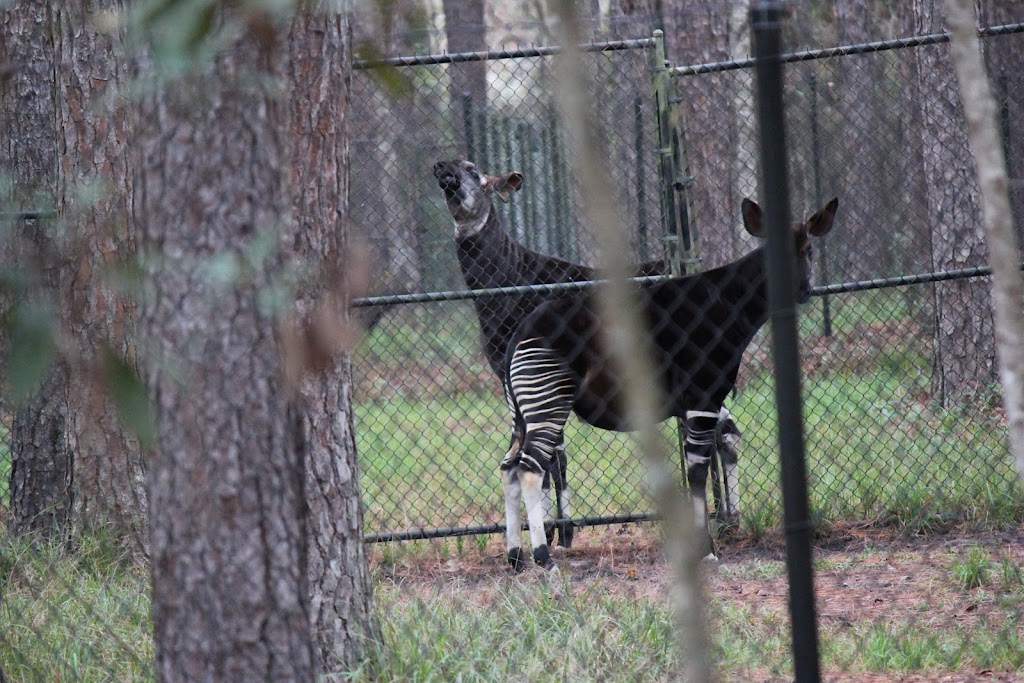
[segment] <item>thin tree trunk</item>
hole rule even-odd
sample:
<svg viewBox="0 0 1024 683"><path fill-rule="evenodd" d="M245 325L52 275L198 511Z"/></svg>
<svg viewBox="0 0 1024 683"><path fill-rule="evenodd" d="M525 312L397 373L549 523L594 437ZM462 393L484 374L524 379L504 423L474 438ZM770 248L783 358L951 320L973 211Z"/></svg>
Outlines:
<svg viewBox="0 0 1024 683"><path fill-rule="evenodd" d="M3 11L2 67L13 71L3 86L2 117L0 121L0 136L3 146L3 172L10 178L12 195L5 197L5 210L53 209L57 174L53 51L49 3L36 0L24 0ZM67 375L65 365L55 362L47 371L38 389L13 411L10 484L11 493L9 530L15 534L31 532L66 535L70 521L71 449L68 442ZM5 245L4 258L18 267L33 283L17 301L6 301L4 305L34 305L52 317L55 313L60 271L50 221L14 221L9 244ZM4 344L5 355L11 351L9 338Z"/></svg>
<svg viewBox="0 0 1024 683"><path fill-rule="evenodd" d="M149 473L154 642L158 680L284 681L313 679L306 544L305 451L301 418L291 409L269 287L282 276L281 246L296 239L287 220L288 109L278 84L286 80L287 35L275 18L264 15L243 16L247 23L202 72L180 78L143 102L140 142L143 159L137 188L140 211L140 248L150 255L150 290L140 309L140 346L155 355L147 377L158 420ZM238 15L215 16L213 27Z"/></svg>
<svg viewBox="0 0 1024 683"><path fill-rule="evenodd" d="M984 202L984 215L993 272L993 294L997 344L1004 403L1010 428L1010 439L1021 479L1024 484L1024 285L1020 271L1020 252L1016 237L1009 198L1006 165L996 116L997 112L978 42L973 5L966 0L945 0L949 15L953 56L959 79Z"/></svg>
<svg viewBox="0 0 1024 683"><path fill-rule="evenodd" d="M984 264L988 259L980 216L980 199L952 65L945 45L920 48L920 92L927 94L921 103L923 118L922 141L927 185L928 223L933 231L932 250L934 267L939 270L950 270ZM985 390L996 381L992 312L988 287L977 279L936 284L935 336L932 379L933 393L945 407L952 407ZM944 30L941 9L937 0L914 0L917 33L932 33Z"/></svg>
<svg viewBox="0 0 1024 683"><path fill-rule="evenodd" d="M101 525L111 527L118 538L131 539L139 550L145 548L146 510L145 473L140 446L120 420L118 410L108 396L110 364L116 362L134 366L135 304L104 281L110 269L134 254L133 179L134 161L128 145L134 130L134 116L123 91L134 76L134 67L125 53L123 34L97 28L96 17L126 12L121 0L92 0L88 2L59 2L53 5L54 51L57 58L57 133L61 151L57 206L68 232L61 292L66 327L72 338L77 357L72 365L69 396L71 417L70 434L75 457L72 495L74 524L78 531Z"/></svg>
<svg viewBox="0 0 1024 683"><path fill-rule="evenodd" d="M351 105L351 121L371 122L351 131L355 160L351 182L354 195L370 199L353 206L353 226L372 247L379 272L371 294L383 294L414 291L421 287L423 276L420 260L420 237L409 197L410 188L416 188L423 169L409 168L410 160L402 155L402 143L416 132L415 93L396 94L383 85L373 72L364 72L355 80ZM370 54L409 54L416 51L408 42L410 31L405 20L412 8L403 0L391 8L358 2L356 9L367 15L359 25L360 32L354 35L355 43L370 46ZM372 309L362 309L365 322L375 322Z"/></svg>
<svg viewBox="0 0 1024 683"><path fill-rule="evenodd" d="M347 306L351 289L348 195L349 161L348 135L352 53L349 15L332 10L327 2L301 8L293 22L290 38L290 89L293 142L292 183L297 230L295 243L296 255L305 272L318 274L297 302L304 327L342 335L344 330L325 330L321 325L323 317L343 316L342 324L349 324ZM310 607L318 674L357 667L368 641L376 637L369 570L362 537L363 524L353 423L351 362L347 354L325 361L325 368L300 384L307 453L306 496L308 510Z"/></svg>

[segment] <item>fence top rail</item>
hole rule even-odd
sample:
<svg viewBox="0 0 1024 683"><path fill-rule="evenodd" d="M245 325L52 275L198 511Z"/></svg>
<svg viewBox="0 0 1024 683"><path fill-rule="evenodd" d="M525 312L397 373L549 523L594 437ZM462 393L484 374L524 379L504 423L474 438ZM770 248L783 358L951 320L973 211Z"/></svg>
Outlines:
<svg viewBox="0 0 1024 683"><path fill-rule="evenodd" d="M387 57L354 61L353 68L363 70L384 67L403 67L460 63L541 57L560 54L563 48L558 45L510 50L501 50ZM635 39L587 43L579 46L582 52L606 52L647 48L654 45L654 38Z"/></svg>
<svg viewBox="0 0 1024 683"><path fill-rule="evenodd" d="M403 304L426 303L473 299L491 296L501 296L534 293L545 293L584 290L607 282L607 280L591 280L560 283L550 283L488 288L385 295L357 298L351 300L351 306L357 308ZM671 277L666 275L632 277L630 280L639 283L657 282Z"/></svg>
<svg viewBox="0 0 1024 683"><path fill-rule="evenodd" d="M944 43L949 41L949 34L944 32L881 41L786 53L779 56L783 63L790 63L823 59L835 57L870 53ZM673 67L668 70L671 76L688 76L751 68L757 63L755 58L721 61ZM983 38L1020 33L1024 31L1024 23L1009 24L978 29L978 35Z"/></svg>
<svg viewBox="0 0 1024 683"><path fill-rule="evenodd" d="M594 280L563 283L541 284L483 289L428 292L367 297L353 299L351 305L355 308L405 304L464 300L488 296L580 290L600 285L607 280ZM812 288L811 295L818 296L897 287L989 276L992 271L989 265L952 270L929 272L817 286ZM668 279L667 275L630 278L633 282L644 283ZM1024 261L1019 268L1024 272Z"/></svg>

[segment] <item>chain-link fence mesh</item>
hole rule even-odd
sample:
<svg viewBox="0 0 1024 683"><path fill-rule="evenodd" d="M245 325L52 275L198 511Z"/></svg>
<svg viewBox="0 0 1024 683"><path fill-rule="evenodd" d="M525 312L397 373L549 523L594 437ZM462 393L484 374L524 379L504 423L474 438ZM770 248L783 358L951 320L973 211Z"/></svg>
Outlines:
<svg viewBox="0 0 1024 683"><path fill-rule="evenodd" d="M807 215L838 195L841 208L834 228L814 249L816 296L801 309L806 429L813 510L823 524L845 520L891 521L915 529L938 528L952 521L1021 520L1023 504L1007 448L996 378L978 195L947 45L908 41L898 49L841 50L834 56L796 61L786 69L794 212ZM598 257L583 218L565 138L551 95L558 83L552 56L484 60L482 95L473 96L472 63L426 63L386 70L362 68L354 76L351 191L353 218L378 259L380 289L361 307L371 328L354 356L356 421L367 535L372 539L500 529L504 522L498 462L508 447L512 426L502 389L481 342L480 316L457 259L453 222L433 168L436 162L465 155L490 175L521 171L524 183L508 203L493 202L510 236L529 248L593 266ZM152 651L144 578L114 570L109 550L80 545L68 570L67 555L10 546L0 558L6 674L16 680L74 678L82 661L92 662L96 679L150 678ZM674 182L704 270L730 262L755 247L742 228L741 198L758 196L751 69L736 65L672 71L673 120L682 142ZM644 40L625 48L587 53L596 112L605 137L620 221L631 237L634 262L664 258L675 242L665 239L663 156L652 83L653 43ZM756 534L781 521L771 363L763 330L747 350L727 404L743 434L738 473L740 525ZM921 607L894 594L904 591L921 600L983 585L1020 587L1020 558L1010 546L985 557L967 552L936 560L916 579L921 567L891 556L873 563L901 573L895 585L880 572L870 609L888 601L873 630L853 633L852 641L878 669L905 656L884 616ZM642 466L631 437L569 420L565 435L573 519L593 522L644 518L650 513ZM998 97L1015 207L1022 201L1024 89L1020 32L983 40ZM1019 646L1019 627L992 622L990 649L980 634L942 645L954 670L958 657L999 658L999 648ZM731 582L762 586L781 604L774 630L785 617L781 562L719 575L720 594L734 591ZM0 521L10 515L11 417L0 420ZM748 614L716 602L711 612L730 633L748 633ZM974 603L949 612L982 635L987 626ZM838 596L854 581L825 565L823 587ZM662 427L681 464L682 440L674 419ZM851 625L825 613L822 630L833 639ZM485 617L476 617L480 632L495 631ZM836 562L860 562L853 552Z"/></svg>
<svg viewBox="0 0 1024 683"><path fill-rule="evenodd" d="M923 525L979 514L979 505L1018 509L1021 502L1005 440L997 389L987 279L968 269L986 265L975 174L946 43L916 40L801 55L786 69L793 212L807 216L837 195L841 204L835 228L813 252L817 295L801 311L812 504L821 520L892 519ZM368 68L357 75L368 116L358 120L353 150L353 206L361 227L382 259L386 293L465 289L445 197L430 169L436 160L464 156L490 175L518 169L524 182L509 204L494 201L509 236L530 248L592 265L597 257L584 226L550 92L558 85L550 57L485 61L486 104L451 91L460 64L400 67L393 81L403 83L396 98ZM370 537L435 529L496 530L503 522L498 463L508 446L511 423L496 375L488 365L472 300L394 306L382 316L356 355L359 446ZM737 63L671 69L672 119L680 137L673 199L685 208L702 270L737 260L757 244L742 228L740 199L758 197L751 64ZM657 107L652 88L652 45L639 50L588 53L598 120L605 136L623 230L629 230L636 260L665 257ZM734 393L725 401L743 434L739 473L741 524L759 530L780 521L771 367L763 330L746 352ZM619 517L647 513L641 469L628 437L569 421L566 436L574 518ZM984 43L1001 102L1010 169L1020 169L1019 140L1019 34L997 32ZM671 420L664 431L679 453L680 439ZM491 286L526 284L493 280Z"/></svg>
<svg viewBox="0 0 1024 683"><path fill-rule="evenodd" d="M436 161L464 157L475 162L480 172L498 176L514 170L522 174L522 186L507 205L493 196L493 209L505 236L526 248L592 266L595 262L594 242L584 222L552 91L560 86L551 55L480 62L417 65L383 78L378 69L364 69L356 76L368 115L358 119L353 137L352 197L355 222L381 260L382 288L385 293L467 289L456 253L452 216L432 169ZM485 356L473 301L460 300L392 307L373 328L356 355L357 430L366 496L368 534L447 527L492 527L504 519L493 498L500 487L496 464L509 439L509 416L499 381L488 360L500 364L502 353L495 347ZM663 250L657 147L659 143L651 92L651 40L600 47L586 54L592 72L592 96L603 105L593 114L607 137L608 171L615 182L617 218L629 232L636 263L659 258ZM603 444L607 460L589 457L589 467L578 469L575 487L597 495L581 495L575 510L584 517L645 512L639 459L621 456L627 449L624 440L608 433L579 435L571 427L570 444ZM483 279L474 286L502 287L589 278L584 272L537 278L499 274L508 252L497 263L482 253L466 254ZM482 103L463 90L452 97L452 82L458 80L467 88L464 70L484 66L488 95ZM399 83L398 98L381 83ZM496 309L514 297L491 298ZM498 244L502 238L496 229L485 233ZM510 336L515 326L506 324L499 336Z"/></svg>

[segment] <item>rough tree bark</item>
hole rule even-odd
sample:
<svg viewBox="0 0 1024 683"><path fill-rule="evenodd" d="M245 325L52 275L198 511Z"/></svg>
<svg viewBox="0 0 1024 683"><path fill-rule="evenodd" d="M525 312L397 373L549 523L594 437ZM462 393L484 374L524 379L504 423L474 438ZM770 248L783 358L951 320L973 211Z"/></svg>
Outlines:
<svg viewBox="0 0 1024 683"><path fill-rule="evenodd" d="M1015 232L1008 190L1008 176L997 120L997 110L978 43L973 6L966 0L945 0L949 15L952 50L969 125L969 134L976 161L984 204L984 215L993 272L993 293L997 346L1004 403L1010 428L1009 434L1020 477L1024 484L1024 285L1020 271L1020 252Z"/></svg>
<svg viewBox="0 0 1024 683"><path fill-rule="evenodd" d="M938 270L950 270L985 264L988 259L980 213L980 198L967 138L959 95L947 45L919 48L920 92L926 94L921 104L923 118L922 141L927 188L928 222L933 231L932 250L933 266ZM973 279L937 284L935 288L935 337L932 368L933 395L946 407L952 407L992 385L996 379L991 301L987 283ZM913 0L917 33L936 33L946 29L939 0Z"/></svg>
<svg viewBox="0 0 1024 683"><path fill-rule="evenodd" d="M352 286L348 183L349 173L348 133L352 54L349 15L332 9L330 1L303 6L291 26L289 90L291 99L292 151L292 180L296 226L295 255L304 272L313 276L299 297L298 306L303 328L327 334L345 334L343 329L331 329L322 322L339 317L341 325L349 325L347 304ZM357 667L368 641L376 637L369 570L362 537L363 523L353 422L351 365L349 355L327 356L315 374L306 377L300 388L307 447L306 497L308 508L310 606L318 673Z"/></svg>
<svg viewBox="0 0 1024 683"><path fill-rule="evenodd" d="M844 230L832 253L833 267L837 281L850 281L892 273L883 270L893 256L887 239L889 220L883 209L889 196L888 188L894 183L887 176L887 159L892 146L883 145L886 129L879 111L879 100L885 80L885 63L879 54L846 56L840 60L838 92L839 110L844 130L844 139L857 153L840 170L844 197ZM871 0L836 0L833 4L838 44L844 45L858 44L879 38L875 30L876 13Z"/></svg>
<svg viewBox="0 0 1024 683"><path fill-rule="evenodd" d="M24 0L3 11L0 66L6 71L0 117L0 136L3 147L3 171L10 180L11 195L5 197L5 210L53 209L57 182L54 82L54 64L49 3L38 0ZM68 442L67 375L65 365L56 362L46 373L39 388L14 411L11 429L10 518L8 528L11 533L67 534L70 521L71 450ZM52 235L52 220L13 223L11 244L5 245L4 258L18 264L27 275L34 276L34 283L25 294L30 301L47 302L51 316L55 312L60 270Z"/></svg>
<svg viewBox="0 0 1024 683"><path fill-rule="evenodd" d="M737 199L758 196L758 161L756 155L758 144L757 117L752 96L754 85L752 69L737 70L730 79L734 128L732 133L733 141L732 165L733 171L732 186L733 210ZM753 54L748 14L750 5L746 0L730 0L729 37L729 58L738 60L748 58ZM734 218L719 229L733 234L734 256L747 252L756 239L744 230L730 229L738 224L739 218Z"/></svg>
<svg viewBox="0 0 1024 683"><path fill-rule="evenodd" d="M122 32L95 25L98 17L126 12L121 0L91 0L87 2L59 2L51 4L56 61L57 133L60 154L56 204L67 231L61 289L63 318L74 345L69 389L70 434L74 457L72 493L73 522L76 532L101 525L112 529L117 538L132 542L140 550L145 548L146 510L145 471L140 445L119 420L119 411L109 397L110 362L134 367L135 304L106 281L110 269L134 254L133 177L135 162L129 146L134 127L134 112L124 92L135 75Z"/></svg>
<svg viewBox="0 0 1024 683"><path fill-rule="evenodd" d="M212 27L237 20L239 29L206 66L167 84L143 102L140 119L141 171L136 187L140 215L139 246L150 254L149 291L140 306L140 346L154 355L146 376L158 421L149 471L153 620L157 680L313 680L313 650L310 630L304 485L305 471L302 419L290 407L270 285L281 277L282 247L296 239L287 221L288 109L279 84L287 81L287 34L277 19L265 14L241 15L245 8L229 8L213 18Z"/></svg>
<svg viewBox="0 0 1024 683"><path fill-rule="evenodd" d="M470 100L475 111L485 111L487 103L487 62L477 61L450 66L450 110L459 112L461 119L452 122L456 138L455 142L458 150L469 158L474 158L479 150L468 148L465 126L465 97ZM486 49L486 25L484 19L484 0L443 0L448 52L482 51Z"/></svg>

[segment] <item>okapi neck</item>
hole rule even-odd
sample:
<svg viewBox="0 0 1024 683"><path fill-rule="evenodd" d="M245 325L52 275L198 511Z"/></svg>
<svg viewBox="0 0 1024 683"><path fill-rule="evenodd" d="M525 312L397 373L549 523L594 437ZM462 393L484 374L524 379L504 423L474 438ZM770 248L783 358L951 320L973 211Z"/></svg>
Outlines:
<svg viewBox="0 0 1024 683"><path fill-rule="evenodd" d="M497 222L492 207L488 207L487 212L482 218L474 221L456 222L455 225L456 239L461 240L474 237L494 226L490 225Z"/></svg>
<svg viewBox="0 0 1024 683"><path fill-rule="evenodd" d="M520 284L518 275L513 264L517 262L518 252L517 243L507 234L496 211L491 210L482 227L473 234L457 234L456 244L461 270L468 286L472 289Z"/></svg>
<svg viewBox="0 0 1024 683"><path fill-rule="evenodd" d="M769 317L769 304L767 284L767 270L764 247L760 246L734 263L735 269L731 275L732 280L738 285L737 292L741 300L737 301L744 311L748 319L757 327L763 325Z"/></svg>

